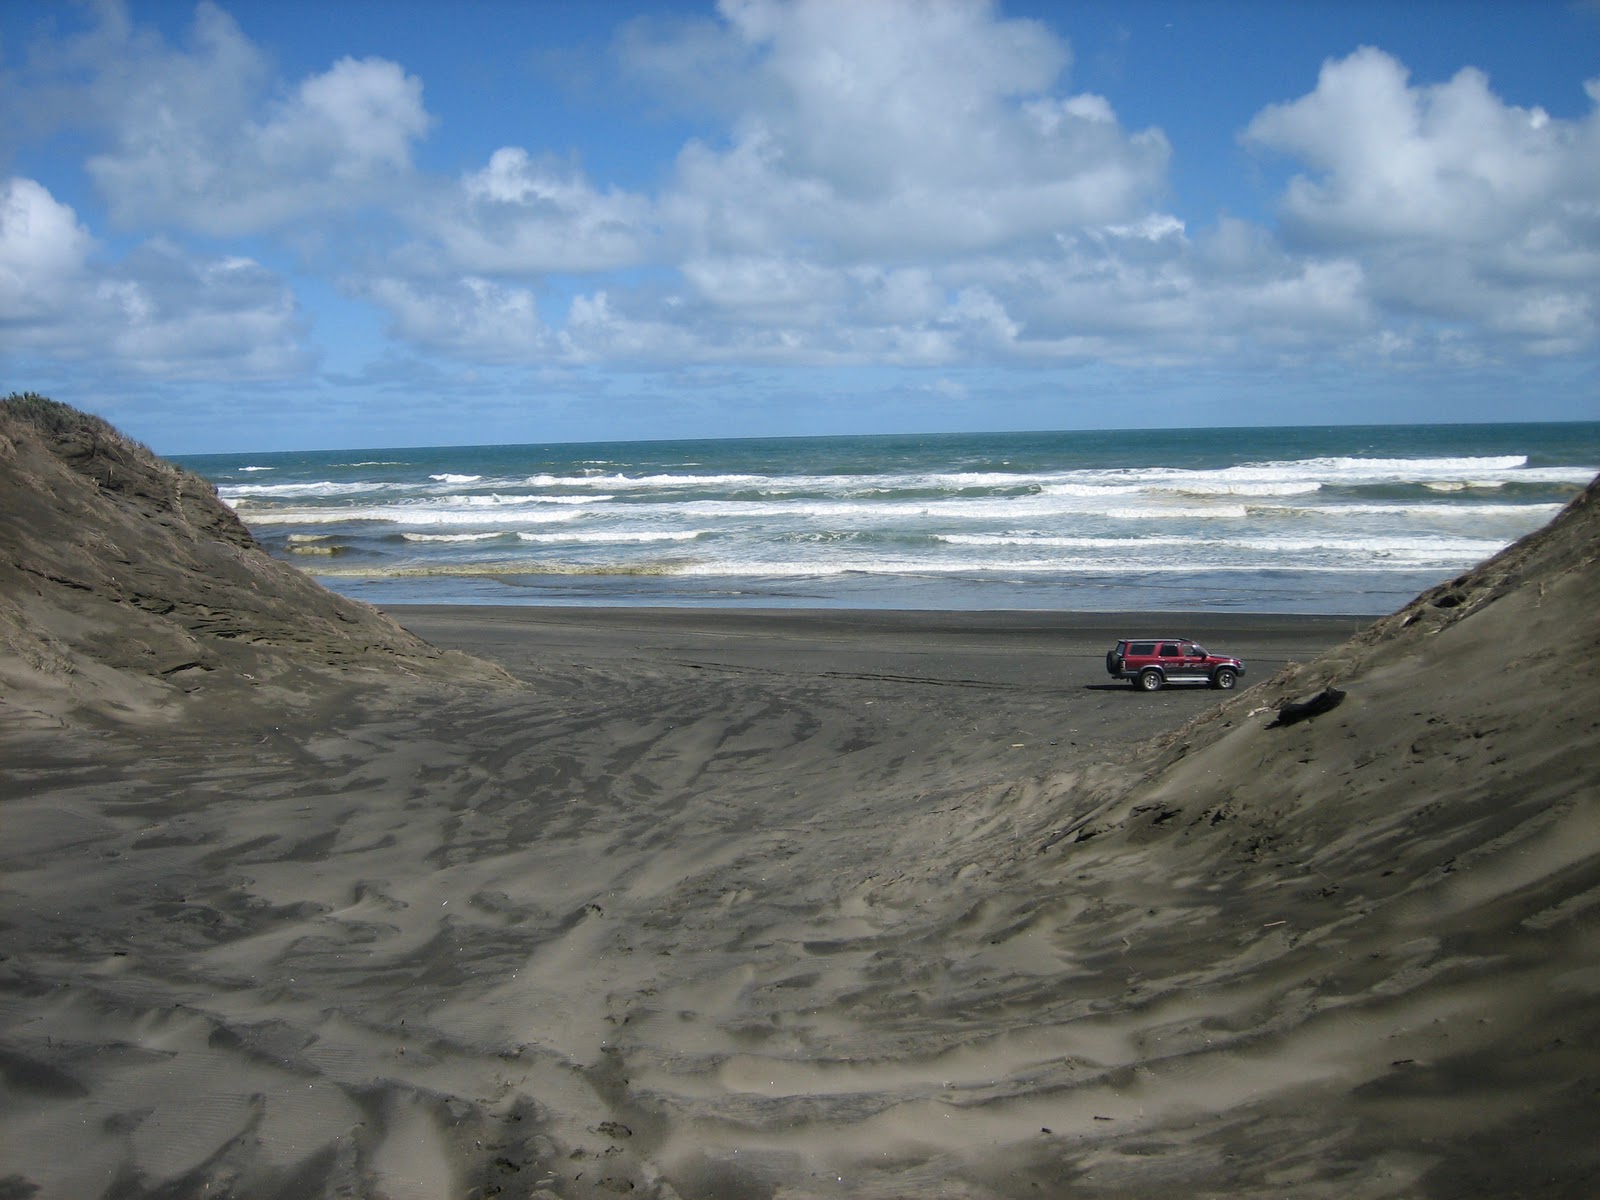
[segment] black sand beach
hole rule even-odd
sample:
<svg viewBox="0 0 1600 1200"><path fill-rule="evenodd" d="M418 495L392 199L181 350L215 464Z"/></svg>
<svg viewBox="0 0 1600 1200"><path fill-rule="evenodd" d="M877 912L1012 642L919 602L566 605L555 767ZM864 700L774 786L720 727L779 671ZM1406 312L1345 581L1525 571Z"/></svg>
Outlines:
<svg viewBox="0 0 1600 1200"><path fill-rule="evenodd" d="M1059 769L1063 752L1127 746L1174 727L1216 702L1216 692L1183 686L1145 697L1105 673L1105 652L1130 631L1177 631L1247 660L1246 684L1270 676L1291 661L1305 661L1371 623L1369 618L1196 614L857 611L553 608L415 607L389 609L404 626L433 644L492 660L536 684L564 672L576 673L578 689L612 688L606 709L625 708L642 687L664 688L663 706L685 689L701 703L727 705L729 725L737 724L741 705L753 713L793 699L798 732L803 705L837 710L841 724L871 729L871 741L902 743L908 755L961 746L963 754L984 758L988 752L1022 771Z"/></svg>
<svg viewBox="0 0 1600 1200"><path fill-rule="evenodd" d="M1272 1197L1590 1196L1600 1171L1600 736L1600 690L1570 662L1599 636L1593 489L1557 525L1381 621L1243 616L408 609L388 615L296 592L242 543L227 552L153 484L129 495L122 466L96 488L105 522L50 525L44 504L0 546L3 921L0 940L0 1196L33 1196ZM1102 657L1117 635L1175 631L1247 658L1246 690L1137 692L1106 677ZM6 478L61 507L97 451L56 470L32 432L11 427ZM1284 725L1278 709L1335 686L1344 702L1314 719ZM290 593L307 617L279 619Z"/></svg>
<svg viewBox="0 0 1600 1200"><path fill-rule="evenodd" d="M728 1165L694 1150L676 1185L682 1195L746 1195L758 1183L733 1170L736 1151L780 1176L861 1155L848 1126L895 1095L946 1097L946 1058L1018 1051L973 1049L1016 1038L976 972L1013 973L1034 946L1047 979L1062 959L1045 927L1009 931L1007 949L969 958L971 935L935 949L941 924L982 904L995 840L1025 837L1015 809L1060 786L1050 776L1117 754L1214 704L1203 688L1141 695L1107 677L1102 658L1115 618L994 614L746 614L444 608L397 614L430 642L499 661L530 686L463 697L345 696L274 715L270 726L189 718L157 733L8 738L7 874L14 889L6 960L29 999L15 1059L21 1106L6 1121L7 1160L52 1195L96 1195L127 1174L125 1195L189 1171L195 1190L247 1141L254 1171L287 1170L310 1126L343 1122L309 1195L346 1186L386 1195L458 1195L527 1169L560 1194L588 1194L582 1176L641 1184L675 1110L734 1136ZM1234 633L1266 671L1335 643L1349 623L1294 619ZM462 1161L447 1094L495 1154ZM808 1076L800 1084L741 1080L766 1063ZM365 1120L350 1091L369 1092L379 1121ZM264 1195L290 1176L246 1175ZM609 1070L652 1080L606 1084ZM917 1008L944 1009L925 1030Z"/></svg>

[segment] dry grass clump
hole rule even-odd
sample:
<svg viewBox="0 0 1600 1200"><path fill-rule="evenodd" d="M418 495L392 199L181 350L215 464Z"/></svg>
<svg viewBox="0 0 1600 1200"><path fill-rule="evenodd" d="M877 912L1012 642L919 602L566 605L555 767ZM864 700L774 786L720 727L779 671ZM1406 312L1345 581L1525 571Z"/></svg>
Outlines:
<svg viewBox="0 0 1600 1200"><path fill-rule="evenodd" d="M151 453L148 448L126 436L105 420L34 392L11 393L0 401L0 433L20 423L28 425L38 432L57 437L88 437L104 441L119 450Z"/></svg>

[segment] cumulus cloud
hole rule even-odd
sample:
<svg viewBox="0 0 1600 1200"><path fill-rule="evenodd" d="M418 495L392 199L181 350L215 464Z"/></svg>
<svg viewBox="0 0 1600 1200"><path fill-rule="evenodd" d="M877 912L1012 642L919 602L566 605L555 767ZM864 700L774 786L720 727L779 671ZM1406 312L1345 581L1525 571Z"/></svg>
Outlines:
<svg viewBox="0 0 1600 1200"><path fill-rule="evenodd" d="M892 0L867 5L834 0L805 4L744 0L723 4L721 35L732 47L712 60L730 65L721 90L745 99L725 147L697 140L684 148L663 208L694 245L708 252L770 251L786 242L844 262L981 251L1038 241L1067 226L1136 217L1162 185L1170 148L1159 131L1125 132L1101 96L1056 96L1052 89L1070 57L1065 43L1036 22L999 19L987 4L926 4ZM703 30L683 63L698 70L705 60ZM670 59L658 48L650 62L659 73Z"/></svg>
<svg viewBox="0 0 1600 1200"><path fill-rule="evenodd" d="M597 190L576 167L534 157L521 147L503 147L493 154L484 169L466 174L450 198L427 215L424 228L435 238L448 267L472 272L527 275L554 272L595 272L636 264L644 255L643 243L650 235L651 207L647 200L618 189Z"/></svg>
<svg viewBox="0 0 1600 1200"><path fill-rule="evenodd" d="M388 311L393 334L421 348L460 357L499 363L533 362L549 356L553 343L531 291L472 275L451 282L424 284L396 277L382 277L366 281L351 281L350 288Z"/></svg>
<svg viewBox="0 0 1600 1200"><path fill-rule="evenodd" d="M147 376L177 379L274 378L300 373L308 366L304 324L291 293L275 275L245 257L205 258L192 256L160 238L140 245L118 262L101 263L94 256L96 245L74 212L33 179L13 178L0 189L0 321L10 350L46 353L69 360L93 359Z"/></svg>
<svg viewBox="0 0 1600 1200"><path fill-rule="evenodd" d="M39 336L37 327L70 306L71 298L83 288L86 259L95 241L70 207L57 202L47 189L32 179L14 178L6 181L0 196L0 324L17 329L22 337Z"/></svg>
<svg viewBox="0 0 1600 1200"><path fill-rule="evenodd" d="M688 360L716 362L727 358L725 343L699 335L692 325L680 319L672 320L649 314L628 312L614 305L608 292L602 291L573 299L560 340L563 359L576 365L601 362L672 363Z"/></svg>
<svg viewBox="0 0 1600 1200"><path fill-rule="evenodd" d="M823 323L836 313L849 296L850 282L845 273L791 257L746 255L729 257L695 259L682 264L685 281L697 296L715 308L738 312L752 324L770 325L776 323L804 327Z"/></svg>
<svg viewBox="0 0 1600 1200"><path fill-rule="evenodd" d="M510 145L410 214L419 237L404 257L415 268L403 292L379 288L369 293L393 315L395 331L425 330L433 346L512 345L489 307L460 304L467 280L644 272L648 287L610 278L570 308L559 341L520 340L582 362L631 355L720 362L742 353L762 362L951 361L969 343L997 351L1019 332L996 294L975 289L958 268L971 255L1053 252L1057 237L1086 223L1151 221L1148 198L1162 187L1169 148L1159 131L1128 133L1102 96L1058 94L1053 88L1070 58L1066 44L1037 22L1000 19L987 4L772 3L753 0L721 5L720 20L647 38L635 30L627 55L672 94L695 94L725 115L727 140L688 142L660 194L653 198L593 184L576 165ZM441 324L417 317L417 306L453 315ZM481 337L466 331L473 319L484 321Z"/></svg>
<svg viewBox="0 0 1600 1200"><path fill-rule="evenodd" d="M1557 120L1542 109L1510 106L1494 94L1484 72L1466 67L1445 83L1416 86L1401 63L1381 50L1368 48L1325 64L1311 94L1261 111L1244 132L1248 142L1294 156L1311 170L1293 177L1281 201L1286 233L1293 247L1358 256L1364 263L1375 300L1389 308L1442 320L1467 322L1538 351L1559 352L1595 339L1600 325L1600 87L1588 86L1592 109L1582 120Z"/></svg>
<svg viewBox="0 0 1600 1200"><path fill-rule="evenodd" d="M658 184L623 187L589 171L570 146L546 145L513 119L466 166L430 173L413 159L435 122L406 63L346 56L299 78L282 78L225 11L202 3L181 46L134 26L113 3L91 33L60 49L41 102L99 140L82 164L105 209L84 216L29 179L11 180L0 200L0 315L13 342L66 356L105 346L142 373L270 375L305 368L304 321L285 280L257 259L337 275L345 292L378 310L400 351L486 364L1047 364L1093 360L1132 364L1364 355L1377 362L1470 362L1470 354L1572 353L1600 338L1600 84L1589 84L1590 112L1575 120L1505 103L1478 69L1419 85L1394 57L1371 47L1327 63L1305 94L1261 109L1242 131L1246 147L1286 158L1291 171L1270 223L1184 212L1168 186L1172 149L1163 131L1125 126L1110 98L1070 86L1071 47L1051 29L977 0L723 0L712 20L632 25L620 45L623 68L693 114L697 135L670 146L656 163ZM131 231L135 249L107 258L107 229ZM339 238L359 213L361 238Z"/></svg>
<svg viewBox="0 0 1600 1200"><path fill-rule="evenodd" d="M1319 174L1295 176L1282 202L1286 217L1303 237L1335 243L1369 242L1384 239L1440 239L1458 242L1500 241L1547 217L1550 203L1583 187L1592 198L1600 181L1600 123L1555 121L1542 110L1507 106L1491 92L1487 75L1468 67L1443 84L1413 87L1403 64L1380 50L1366 47L1344 59L1325 63L1313 92L1293 102L1267 108L1251 121L1245 137L1261 145L1294 155Z"/></svg>
<svg viewBox="0 0 1600 1200"><path fill-rule="evenodd" d="M311 363L303 347L304 330L297 303L281 279L252 260L241 256L198 260L169 243L156 241L141 248L122 264L118 279L105 283L102 293L116 305L115 316L107 321L113 351L120 360L141 373L169 378L252 379L280 378L303 372Z"/></svg>
<svg viewBox="0 0 1600 1200"><path fill-rule="evenodd" d="M722 23L647 46L636 36L629 49L634 65L647 60L658 84L678 91L705 85L706 63L716 63L715 95L741 98L725 146L695 139L682 149L671 181L657 200L592 185L577 168L511 145L497 150L483 169L466 174L444 206L428 214L425 231L443 267L488 274L602 270L638 264L686 263L691 286L709 298L721 290L709 277L747 276L754 261L793 276L834 264L895 262L1039 241L1080 222L1140 217L1146 196L1160 188L1169 150L1160 132L1126 133L1103 97L1055 97L1049 90L1069 56L1059 39L1034 22L998 20L985 4L823 3L725 3Z"/></svg>
<svg viewBox="0 0 1600 1200"><path fill-rule="evenodd" d="M388 60L344 58L276 98L268 65L229 15L210 4L199 6L189 46L177 49L154 37L113 25L102 29L79 55L95 58L88 89L95 117L112 144L86 163L114 219L127 228L155 227L225 236L272 230L301 217L354 209L384 198L396 179L410 170L412 144L426 133L432 121L422 105L422 83Z"/></svg>

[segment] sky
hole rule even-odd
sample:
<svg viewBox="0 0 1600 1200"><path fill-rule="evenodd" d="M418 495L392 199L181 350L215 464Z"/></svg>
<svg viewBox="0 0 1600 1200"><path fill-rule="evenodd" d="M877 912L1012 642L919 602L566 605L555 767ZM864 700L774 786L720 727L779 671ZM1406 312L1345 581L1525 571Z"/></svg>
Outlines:
<svg viewBox="0 0 1600 1200"><path fill-rule="evenodd" d="M1600 0L1034 0L725 0L721 3L526 0L236 0L226 3L11 1L0 5L0 392L36 391L104 416L160 453L902 432L1600 419Z"/></svg>

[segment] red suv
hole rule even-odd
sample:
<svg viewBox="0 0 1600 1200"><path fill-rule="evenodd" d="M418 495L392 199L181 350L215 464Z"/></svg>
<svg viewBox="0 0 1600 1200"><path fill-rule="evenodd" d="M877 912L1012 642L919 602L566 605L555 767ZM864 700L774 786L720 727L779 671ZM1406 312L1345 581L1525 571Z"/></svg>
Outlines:
<svg viewBox="0 0 1600 1200"><path fill-rule="evenodd" d="M1168 638L1122 639L1106 656L1107 671L1114 677L1129 680L1139 690L1155 691L1169 683L1204 683L1216 689L1232 689L1246 669L1241 659L1211 654L1191 639Z"/></svg>

